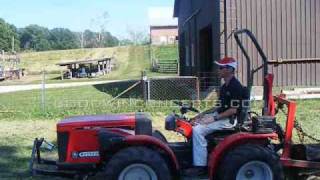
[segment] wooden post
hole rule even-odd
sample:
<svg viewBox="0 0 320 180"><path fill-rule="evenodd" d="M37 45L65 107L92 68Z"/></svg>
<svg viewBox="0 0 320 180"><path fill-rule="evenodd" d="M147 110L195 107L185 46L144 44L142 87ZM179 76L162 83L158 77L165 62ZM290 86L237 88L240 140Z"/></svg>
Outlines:
<svg viewBox="0 0 320 180"><path fill-rule="evenodd" d="M42 87L41 91L42 89L41 93L42 91L41 96L41 103L42 111L44 114L45 110L45 98L46 100L45 95L45 77L46 79L45 74L45 69L43 69L42 74Z"/></svg>
<svg viewBox="0 0 320 180"><path fill-rule="evenodd" d="M60 68L61 76L61 80L63 80L64 79L63 74L63 70L61 66Z"/></svg>

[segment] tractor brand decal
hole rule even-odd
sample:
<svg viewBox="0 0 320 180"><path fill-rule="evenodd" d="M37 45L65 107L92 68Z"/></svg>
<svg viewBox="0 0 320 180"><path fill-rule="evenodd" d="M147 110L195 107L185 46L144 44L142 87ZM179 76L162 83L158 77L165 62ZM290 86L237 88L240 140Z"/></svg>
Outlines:
<svg viewBox="0 0 320 180"><path fill-rule="evenodd" d="M84 158L95 157L99 157L100 155L99 156L99 151L90 151L86 152L73 152L72 154L72 158Z"/></svg>

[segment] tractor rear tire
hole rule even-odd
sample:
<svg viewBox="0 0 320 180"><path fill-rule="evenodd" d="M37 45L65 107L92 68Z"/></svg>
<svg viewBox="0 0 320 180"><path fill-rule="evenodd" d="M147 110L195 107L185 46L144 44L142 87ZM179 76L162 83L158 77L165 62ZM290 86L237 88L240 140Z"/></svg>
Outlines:
<svg viewBox="0 0 320 180"><path fill-rule="evenodd" d="M276 153L268 149L268 148L257 145L252 145L248 144L248 145L239 146L225 155L221 165L218 169L217 175L217 179L222 180L237 180L241 179L264 180L283 180L284 176L282 166L278 156Z"/></svg>
<svg viewBox="0 0 320 180"><path fill-rule="evenodd" d="M130 147L125 149L124 149L115 154L107 164L105 171L106 179L111 180L125 180L138 179L145 180L143 179L150 180L166 180L171 179L170 174L170 170L169 170L165 160L161 156L158 152L144 147Z"/></svg>

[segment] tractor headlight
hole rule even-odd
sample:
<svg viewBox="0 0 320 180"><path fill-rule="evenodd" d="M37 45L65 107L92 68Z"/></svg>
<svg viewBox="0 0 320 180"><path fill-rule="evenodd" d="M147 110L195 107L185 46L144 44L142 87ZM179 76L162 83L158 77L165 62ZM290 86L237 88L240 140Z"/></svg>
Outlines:
<svg viewBox="0 0 320 180"><path fill-rule="evenodd" d="M176 128L176 119L175 115L171 114L172 115L167 116L165 120L165 129L168 130L175 130Z"/></svg>

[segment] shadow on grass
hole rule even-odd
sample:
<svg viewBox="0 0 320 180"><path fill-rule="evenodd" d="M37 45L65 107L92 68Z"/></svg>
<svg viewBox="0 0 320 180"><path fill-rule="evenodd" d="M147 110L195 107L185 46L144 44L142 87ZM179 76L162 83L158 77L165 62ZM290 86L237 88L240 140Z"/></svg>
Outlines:
<svg viewBox="0 0 320 180"><path fill-rule="evenodd" d="M26 177L30 177L30 173L27 171L27 167L26 166L28 163L30 159L29 157L19 157L18 154L17 147L13 146L0 146L0 179L22 179Z"/></svg>
<svg viewBox="0 0 320 180"><path fill-rule="evenodd" d="M49 79L51 80L61 80L61 77L59 76L55 77Z"/></svg>
<svg viewBox="0 0 320 180"><path fill-rule="evenodd" d="M131 81L114 82L110 83L93 85L96 89L100 91L108 94L114 97L118 96L118 95L126 90L139 81L135 80L129 80ZM138 85L134 87L129 91L122 95L121 98L142 98L142 86L143 85L139 84Z"/></svg>
<svg viewBox="0 0 320 180"><path fill-rule="evenodd" d="M1 145L0 146L0 179L9 179L7 180L16 179L45 179L43 178L37 178L32 176L29 170L29 163L31 159L31 155L32 147L33 143L31 141L30 144L26 146L24 145L15 144L11 146ZM56 143L57 145L57 141L50 142L55 145L57 149ZM44 159L48 153L44 153L42 152ZM51 157L53 158L48 158L53 160L58 158L54 156ZM54 152L50 154L54 154L56 152Z"/></svg>

